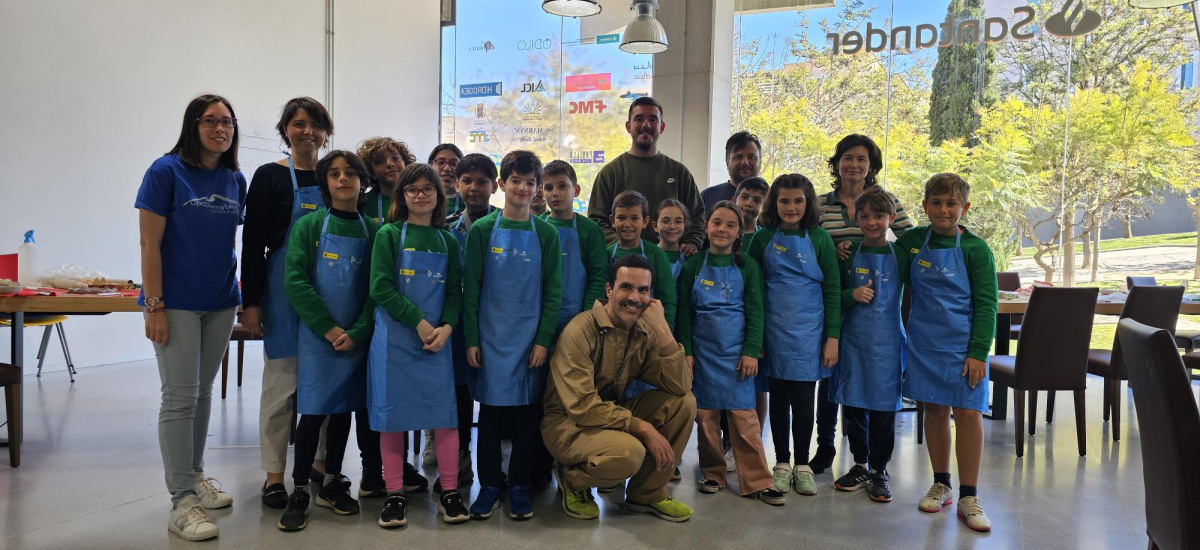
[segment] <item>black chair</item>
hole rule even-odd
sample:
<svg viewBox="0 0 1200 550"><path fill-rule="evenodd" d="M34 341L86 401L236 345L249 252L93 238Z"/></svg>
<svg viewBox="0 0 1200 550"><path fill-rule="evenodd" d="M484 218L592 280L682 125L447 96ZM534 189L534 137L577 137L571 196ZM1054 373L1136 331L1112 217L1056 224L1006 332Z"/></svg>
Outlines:
<svg viewBox="0 0 1200 550"><path fill-rule="evenodd" d="M1131 319L1124 319L1119 322L1117 333L1121 346L1122 358L1128 371L1140 433L1144 484L1147 531L1150 549L1200 549L1200 473L1194 466L1200 461L1200 412L1193 398L1190 381L1169 331L1152 328Z"/></svg>
<svg viewBox="0 0 1200 550"><path fill-rule="evenodd" d="M1085 425L1085 397L1087 360L1098 288L1062 288L1040 287L1034 289L1029 301L1016 355L1002 355L989 357L989 379L997 384L1013 388L1015 396L1016 432L1016 455L1021 458L1024 453L1025 392L1030 392L1029 434L1034 436L1037 410L1037 391L1069 390L1074 392L1077 438L1080 457L1086 454ZM994 395L992 400L1007 399L1007 395Z"/></svg>
<svg viewBox="0 0 1200 550"><path fill-rule="evenodd" d="M1181 286L1132 286L1121 312L1120 319L1131 319L1148 326L1173 332L1178 318L1178 308L1185 289ZM1095 349L1089 350L1087 372L1104 378L1103 418L1106 422L1112 419L1112 437L1115 442L1120 439L1121 381L1129 379L1121 354L1121 344L1119 338L1114 338L1112 350Z"/></svg>
<svg viewBox="0 0 1200 550"><path fill-rule="evenodd" d="M15 468L20 466L20 455L23 426L21 397L22 393L22 369L14 365L0 363L0 384L4 389L9 447L10 466Z"/></svg>
<svg viewBox="0 0 1200 550"><path fill-rule="evenodd" d="M1022 286L1019 272L997 272L998 291L1010 291L1014 292L1020 290ZM1019 338L1020 331L1024 316L1022 315L1011 315L1009 325L1010 339L1015 340ZM1003 330L1004 327L997 326L997 330Z"/></svg>
<svg viewBox="0 0 1200 550"><path fill-rule="evenodd" d="M1197 348L1200 343L1200 331L1189 330L1183 331L1172 331L1173 336L1177 346L1186 352L1190 352ZM1145 276L1140 277L1132 276L1126 276L1126 283L1127 289L1131 290L1136 286L1157 286L1157 282L1155 277Z"/></svg>

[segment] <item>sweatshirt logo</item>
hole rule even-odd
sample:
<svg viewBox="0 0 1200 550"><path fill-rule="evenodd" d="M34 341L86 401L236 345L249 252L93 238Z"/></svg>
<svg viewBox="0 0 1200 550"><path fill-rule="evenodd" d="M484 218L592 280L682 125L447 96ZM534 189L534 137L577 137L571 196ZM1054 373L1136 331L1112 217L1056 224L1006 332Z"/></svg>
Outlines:
<svg viewBox="0 0 1200 550"><path fill-rule="evenodd" d="M182 207L193 207L206 209L214 213L222 214L235 213L239 212L239 202L219 194L212 194L207 197L199 197L186 201Z"/></svg>

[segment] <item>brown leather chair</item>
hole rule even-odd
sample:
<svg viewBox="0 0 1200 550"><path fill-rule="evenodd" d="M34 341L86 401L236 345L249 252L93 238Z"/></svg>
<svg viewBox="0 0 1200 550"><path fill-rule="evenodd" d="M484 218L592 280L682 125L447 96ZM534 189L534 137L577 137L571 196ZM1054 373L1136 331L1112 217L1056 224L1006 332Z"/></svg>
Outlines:
<svg viewBox="0 0 1200 550"><path fill-rule="evenodd" d="M1187 352L1193 351L1200 343L1200 331L1192 330L1187 330L1183 331L1171 330L1177 346ZM1127 289L1131 290L1136 286L1157 286L1157 282L1155 277L1145 276L1140 277L1132 276L1126 276L1126 283Z"/></svg>
<svg viewBox="0 0 1200 550"><path fill-rule="evenodd" d="M23 433L23 426L21 398L22 394L22 369L14 365L0 363L0 384L4 389L9 450L10 466L15 468L20 466L20 452Z"/></svg>
<svg viewBox="0 0 1200 550"><path fill-rule="evenodd" d="M1024 453L1024 436L1022 428L1025 418L1025 392L1030 392L1029 434L1033 436L1037 409L1037 391L1069 390L1074 392L1077 436L1080 456L1086 455L1085 425L1085 397L1087 360L1098 288L1057 288L1045 287L1034 289L1029 301L1016 355L993 356L989 358L989 377L991 381L1013 388L1015 393L1016 439L1016 455L1021 458ZM1007 395L994 395L993 399L1007 399Z"/></svg>
<svg viewBox="0 0 1200 550"><path fill-rule="evenodd" d="M245 340L262 340L262 336L250 332L239 322L234 325L231 333L230 342L237 342L237 350L236 365L237 369L236 378L236 383L238 388L242 387ZM229 349L227 348L222 362L221 377L221 398L225 399L227 395L227 391L229 364Z"/></svg>
<svg viewBox="0 0 1200 550"><path fill-rule="evenodd" d="M1019 273L1010 271L1008 272L997 272L998 291L1019 291L1022 287ZM1015 340L1019 338L1020 330L1024 315L1011 315L1009 325L1010 339ZM998 326L996 330L1003 330L1003 327Z"/></svg>
<svg viewBox="0 0 1200 550"><path fill-rule="evenodd" d="M1131 288L1119 319L1129 318L1149 326L1174 332L1178 314L1178 308L1185 289L1181 286L1135 286ZM1096 349L1089 350L1087 373L1104 378L1103 419L1108 422L1111 414L1112 422L1111 428L1113 441L1118 441L1120 437L1121 381L1129 379L1120 353L1121 345L1118 338L1114 338L1112 350Z"/></svg>
<svg viewBox="0 0 1200 550"><path fill-rule="evenodd" d="M1200 472L1194 466L1200 462L1200 412L1193 397L1191 384L1169 331L1152 328L1131 319L1124 319L1119 322L1117 332L1121 345L1122 358L1128 371L1140 433L1142 467L1144 480L1146 523L1150 549L1200 549Z"/></svg>

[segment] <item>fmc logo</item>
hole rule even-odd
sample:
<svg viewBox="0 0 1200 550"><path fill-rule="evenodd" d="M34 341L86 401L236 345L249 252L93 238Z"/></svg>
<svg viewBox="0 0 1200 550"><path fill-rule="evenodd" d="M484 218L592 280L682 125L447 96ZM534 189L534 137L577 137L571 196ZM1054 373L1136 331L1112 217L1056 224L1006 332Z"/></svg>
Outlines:
<svg viewBox="0 0 1200 550"><path fill-rule="evenodd" d="M827 34L833 54L853 55L862 52L876 53L888 50L907 50L914 49L970 44L989 44L1002 42L1011 37L1018 40L1030 40L1037 35L1028 29L1035 23L1036 9L1027 4L1013 9L1016 19L1010 27L1008 20L1002 17L989 17L985 19L955 19L949 13L943 22L937 25L929 23L913 26L901 26L893 27L890 34L868 22L865 33L851 31L844 34L832 33ZM1086 0L1066 0L1061 9L1049 17L1043 25L1046 32L1059 38L1072 38L1085 35L1097 29L1102 21L1101 14L1086 7Z"/></svg>
<svg viewBox="0 0 1200 550"><path fill-rule="evenodd" d="M590 101L573 101L569 102L569 114L590 114L594 112L600 114L608 107L603 100L592 100Z"/></svg>
<svg viewBox="0 0 1200 550"><path fill-rule="evenodd" d="M485 143L491 141L486 131L478 130L473 130L468 133L470 143Z"/></svg>

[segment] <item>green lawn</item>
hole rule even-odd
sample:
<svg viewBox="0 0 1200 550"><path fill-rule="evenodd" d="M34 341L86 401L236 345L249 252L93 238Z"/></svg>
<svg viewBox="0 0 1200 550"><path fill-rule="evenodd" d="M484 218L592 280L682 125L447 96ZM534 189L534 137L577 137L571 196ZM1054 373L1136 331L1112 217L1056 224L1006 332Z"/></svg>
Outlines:
<svg viewBox="0 0 1200 550"><path fill-rule="evenodd" d="M1143 236L1138 236L1130 238L1109 239L1100 241L1100 250L1103 251L1162 245L1195 245L1197 241L1196 232L1179 233ZM1035 253L1037 249L1030 247L1024 247L1024 254L1029 256ZM1082 244L1077 242L1075 246L1076 253L1082 253Z"/></svg>

